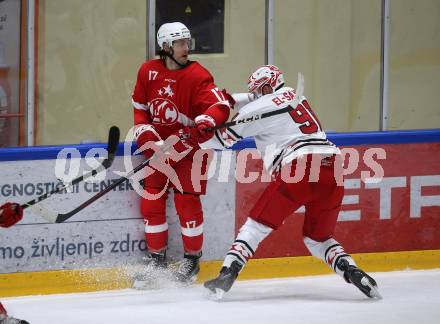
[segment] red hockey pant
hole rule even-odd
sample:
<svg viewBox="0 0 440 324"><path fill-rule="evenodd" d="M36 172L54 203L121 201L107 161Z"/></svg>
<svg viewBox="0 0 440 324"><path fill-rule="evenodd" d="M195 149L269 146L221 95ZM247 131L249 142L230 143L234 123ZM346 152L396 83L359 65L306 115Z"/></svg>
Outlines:
<svg viewBox="0 0 440 324"><path fill-rule="evenodd" d="M283 223L285 219L301 206L305 206L305 216L303 228L303 236L306 236L316 241L324 241L333 236L336 223L341 206L344 190L343 186L338 186L335 177L334 167L335 159L334 157L323 159L321 163L314 167L313 172L319 171L319 178L314 181L309 181L314 177L310 177L312 166L311 162L313 155L309 154L307 158L304 177L299 181L295 183L288 183L282 180L281 171L277 176L274 181L270 183L250 213L250 217L256 221L272 228L276 229ZM291 164L287 164L282 168L288 168L287 172L293 177L296 169L297 162L295 159Z"/></svg>

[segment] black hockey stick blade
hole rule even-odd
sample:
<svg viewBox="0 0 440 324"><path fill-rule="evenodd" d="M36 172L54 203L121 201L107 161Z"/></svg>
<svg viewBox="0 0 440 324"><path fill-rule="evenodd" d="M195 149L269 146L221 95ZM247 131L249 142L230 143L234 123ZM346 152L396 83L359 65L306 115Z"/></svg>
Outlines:
<svg viewBox="0 0 440 324"><path fill-rule="evenodd" d="M109 131L108 142L108 151L109 155L114 155L116 151L117 147L119 143L120 135L120 131L118 127L116 126L112 126Z"/></svg>
<svg viewBox="0 0 440 324"><path fill-rule="evenodd" d="M108 145L107 149L108 153L108 158L101 163L103 164L105 168L109 168L113 162L117 148L119 143L120 135L120 131L118 127L116 126L112 126L109 131L108 141Z"/></svg>
<svg viewBox="0 0 440 324"><path fill-rule="evenodd" d="M38 197L20 206L25 209L30 207L48 198L53 195L68 189L73 186L89 178L94 176L105 169L107 169L112 165L115 155L115 154L119 141L120 132L118 126L112 126L109 131L108 144L107 149L108 153L108 157L103 161L101 165L82 176L76 178L69 183L65 184L62 186L57 186L57 188ZM47 213L42 213L43 217L50 222L55 222L55 218L51 218Z"/></svg>

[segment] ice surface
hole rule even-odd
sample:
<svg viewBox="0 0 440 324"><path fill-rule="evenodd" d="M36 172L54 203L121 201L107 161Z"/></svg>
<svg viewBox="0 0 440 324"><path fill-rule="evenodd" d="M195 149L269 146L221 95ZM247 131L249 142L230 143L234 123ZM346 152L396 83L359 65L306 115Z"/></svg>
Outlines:
<svg viewBox="0 0 440 324"><path fill-rule="evenodd" d="M280 323L358 323L379 324L440 323L440 270L424 270L381 273L372 273L373 277L377 280L383 300L368 299L353 286L347 284L339 277L335 275L302 277L237 282L221 302L209 301L207 290L200 285L183 288L167 288L149 291L123 290L90 293L6 298L2 300L11 315L28 320L32 324L79 324L86 323L125 324L156 323L191 324L202 323L207 324L228 323L237 324L250 323L254 324L263 323L275 324Z"/></svg>

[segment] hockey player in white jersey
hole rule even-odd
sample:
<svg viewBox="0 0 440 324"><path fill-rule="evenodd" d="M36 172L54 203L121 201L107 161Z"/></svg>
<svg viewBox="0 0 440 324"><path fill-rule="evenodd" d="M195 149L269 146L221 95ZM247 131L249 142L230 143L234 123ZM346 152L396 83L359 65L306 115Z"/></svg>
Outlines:
<svg viewBox="0 0 440 324"><path fill-rule="evenodd" d="M245 137L254 137L257 148L262 154L265 168L272 174L272 181L263 193L254 207L227 254L218 277L203 284L220 299L225 292L229 291L238 275L249 259L253 257L259 245L272 231L277 229L290 214L303 205L306 209L303 230L304 243L312 255L322 260L349 283L353 284L369 297L380 297L375 280L358 268L354 260L333 237L335 227L343 196L342 165L339 149L328 140L317 118L299 89L297 94L293 88L285 87L283 73L273 65L259 67L248 79L249 95L233 95L234 107L242 106L234 120L247 120L234 126L216 131L215 136L200 146L204 148L225 148ZM290 107L288 112L261 119L261 114L286 108ZM302 88L299 81L297 88Z"/></svg>

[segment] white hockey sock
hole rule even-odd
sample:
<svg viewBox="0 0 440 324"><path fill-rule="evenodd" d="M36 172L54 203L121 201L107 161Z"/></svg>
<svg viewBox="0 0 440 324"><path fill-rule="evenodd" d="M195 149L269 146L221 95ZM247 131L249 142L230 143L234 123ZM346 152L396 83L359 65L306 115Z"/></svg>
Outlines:
<svg viewBox="0 0 440 324"><path fill-rule="evenodd" d="M322 260L334 271L343 277L343 272L336 266L339 260L342 258L346 259L350 265L356 266L355 262L350 255L347 254L343 248L335 239L331 238L323 242L314 241L314 240L308 237L304 237L304 242L306 246L312 255Z"/></svg>
<svg viewBox="0 0 440 324"><path fill-rule="evenodd" d="M248 218L246 222L240 229L239 233L227 254L224 261L223 266L229 268L233 261L237 261L244 266L247 263L248 259L252 258L259 244L272 232L272 228L265 225L259 223L250 218Z"/></svg>

